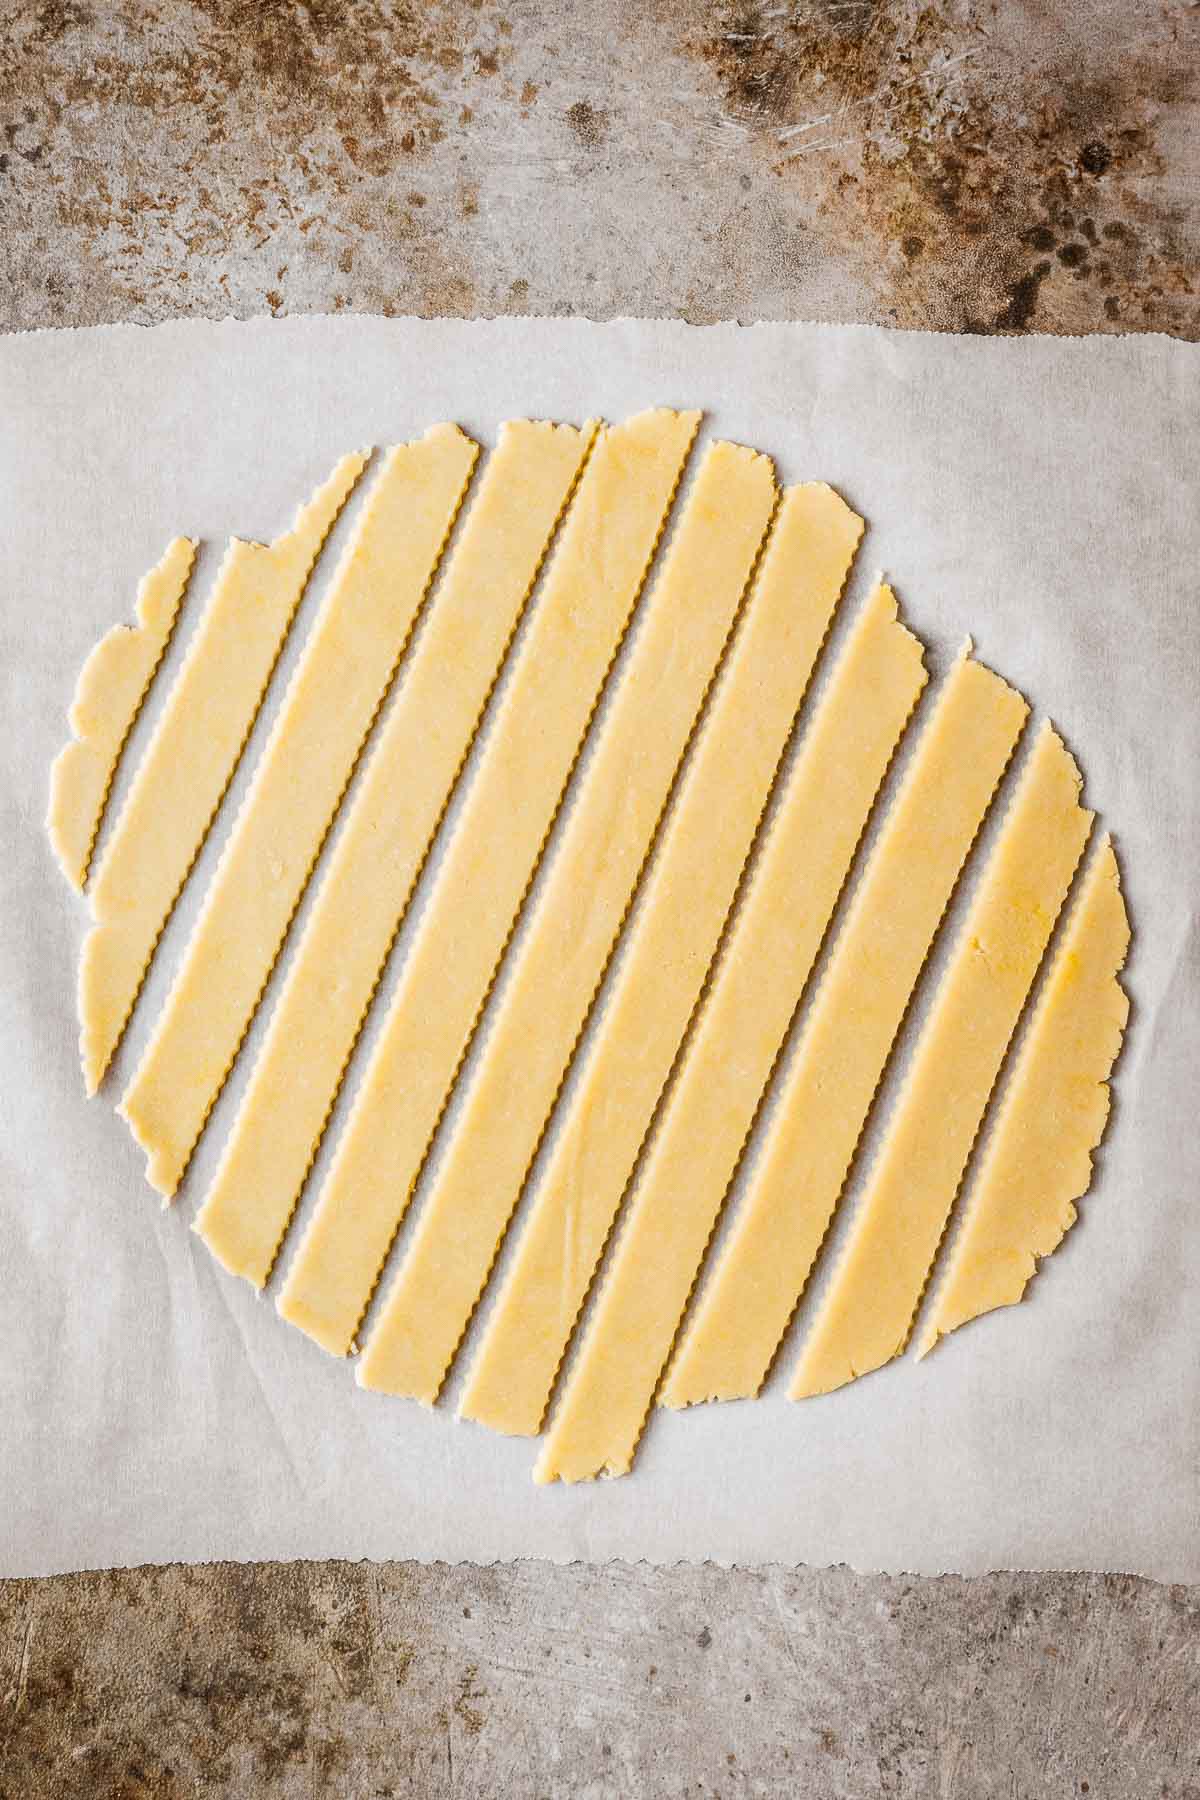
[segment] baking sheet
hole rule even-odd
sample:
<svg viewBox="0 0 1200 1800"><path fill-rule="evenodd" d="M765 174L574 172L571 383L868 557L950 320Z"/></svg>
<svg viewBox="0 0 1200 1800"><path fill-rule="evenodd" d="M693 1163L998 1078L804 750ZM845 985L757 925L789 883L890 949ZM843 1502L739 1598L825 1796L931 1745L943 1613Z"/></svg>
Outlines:
<svg viewBox="0 0 1200 1800"><path fill-rule="evenodd" d="M0 1574L17 1575L174 1559L360 1557L800 1561L919 1572L1017 1567L1114 1569L1200 1580L1200 1169L1195 1124L1200 1005L1197 941L1200 351L1160 338L986 340L799 325L693 327L655 322L375 320L355 318L105 328L0 339L0 629L3 633L0 811ZM163 1213L142 1178L142 1158L112 1107L147 1035L223 832L214 833L166 939L117 1071L98 1100L85 1102L76 1058L75 967L86 911L62 880L42 830L48 779L79 664L101 631L131 612L137 581L177 531L205 544L165 674L176 666L227 535L275 536L344 450L396 441L452 417L488 445L505 416L616 417L655 402L706 407L708 429L772 451L784 479L829 479L870 521L852 595L883 567L940 669L968 629L988 659L1056 720L1087 772L1087 798L1115 834L1134 926L1131 1029L1116 1074L1116 1110L1081 1221L1018 1309L991 1314L917 1365L909 1358L822 1401L789 1404L781 1367L762 1401L654 1416L632 1478L568 1489L532 1486L533 1445L356 1389L349 1369L279 1322L270 1299L225 1276L189 1229L240 1091L227 1088L176 1205Z"/></svg>

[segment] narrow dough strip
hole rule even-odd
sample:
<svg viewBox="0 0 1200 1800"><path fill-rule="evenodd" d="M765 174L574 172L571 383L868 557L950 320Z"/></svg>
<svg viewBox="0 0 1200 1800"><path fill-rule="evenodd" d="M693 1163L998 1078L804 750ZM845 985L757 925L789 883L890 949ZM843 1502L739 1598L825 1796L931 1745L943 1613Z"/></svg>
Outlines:
<svg viewBox="0 0 1200 1800"><path fill-rule="evenodd" d="M74 736L55 760L51 773L47 831L60 864L72 886L82 890L118 760L170 637L195 556L196 542L183 537L172 540L158 563L140 581L136 601L136 626L116 625L96 644L81 669L68 718Z"/></svg>
<svg viewBox="0 0 1200 1800"><path fill-rule="evenodd" d="M211 595L91 885L90 898L95 925L84 942L79 973L80 1052L88 1094L95 1092L125 1027L159 937L226 790L256 716L279 651L323 542L367 461L365 453L344 456L286 534L268 545L232 539Z"/></svg>
<svg viewBox="0 0 1200 1800"><path fill-rule="evenodd" d="M148 1158L147 1179L165 1197L174 1194L205 1121L232 1065L351 772L436 570L478 454L478 446L454 425L441 423L417 441L391 448L367 496L312 627L242 807L225 846L170 993L119 1110Z"/></svg>
<svg viewBox="0 0 1200 1800"><path fill-rule="evenodd" d="M1044 724L941 982L841 1260L807 1339L789 1391L793 1399L826 1393L886 1363L903 1350L991 1091L1083 849L1093 816L1078 803L1083 780L1073 759L1051 727Z"/></svg>
<svg viewBox="0 0 1200 1800"><path fill-rule="evenodd" d="M400 1271L369 1345L371 1384L433 1404L481 1293L631 897L679 762L753 569L777 499L772 464L758 452L720 441L709 448L684 505L670 548L648 599L610 711L605 720L487 1040L485 1050Z"/></svg>
<svg viewBox="0 0 1200 1800"><path fill-rule="evenodd" d="M923 1357L944 1336L984 1312L1019 1302L1041 1259L1051 1254L1078 1217L1073 1201L1086 1193L1092 1175L1092 1153L1103 1135L1109 1109L1108 1077L1119 1050L1130 1007L1117 975L1125 962L1130 936L1116 856L1106 835L1093 857L1004 1096L993 1136L988 1146L918 1354Z"/></svg>
<svg viewBox="0 0 1200 1800"><path fill-rule="evenodd" d="M384 962L517 623L596 430L531 421L509 421L487 460L356 794L338 829L318 892L265 1033L245 1095L195 1228L224 1267L260 1286L265 1282L301 1191Z"/></svg>
<svg viewBox="0 0 1200 1800"><path fill-rule="evenodd" d="M758 1391L797 1302L837 1202L879 1079L954 886L1028 713L1024 699L993 672L969 657L969 644L948 676L851 903L783 1085L773 1122L726 1244L675 1357L669 1380L674 1404L751 1396ZM622 1458L629 1454L631 1419L624 1433L611 1436Z"/></svg>
<svg viewBox="0 0 1200 1800"><path fill-rule="evenodd" d="M370 1298L537 862L615 652L641 591L700 418L659 408L603 432L592 453L546 576L546 584L450 844L311 1221L280 1295L280 1312L333 1353L346 1353Z"/></svg>
<svg viewBox="0 0 1200 1800"><path fill-rule="evenodd" d="M502 1413L505 1430L537 1432L560 1363L654 1109L688 1023L731 904L787 738L861 537L862 521L823 483L786 491L752 591L657 847L603 1014L521 1237L496 1317L507 1351L519 1344L520 1353L510 1364L502 1347L486 1351L497 1382L512 1378ZM463 1413L475 1417L470 1393Z"/></svg>

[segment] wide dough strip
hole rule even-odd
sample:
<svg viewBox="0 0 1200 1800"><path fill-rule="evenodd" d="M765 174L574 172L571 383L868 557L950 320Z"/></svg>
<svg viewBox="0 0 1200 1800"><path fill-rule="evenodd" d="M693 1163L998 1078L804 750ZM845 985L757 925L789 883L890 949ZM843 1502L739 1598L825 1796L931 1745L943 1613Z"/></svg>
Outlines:
<svg viewBox="0 0 1200 1800"><path fill-rule="evenodd" d="M988 1144L919 1349L923 1357L941 1337L988 1310L1018 1303L1041 1258L1051 1254L1078 1217L1073 1202L1086 1192L1092 1175L1092 1152L1102 1137L1109 1109L1108 1076L1119 1051L1130 1005L1118 979L1131 938L1115 852L1105 835L1087 869L1002 1101L993 1136Z"/></svg>
<svg viewBox="0 0 1200 1800"><path fill-rule="evenodd" d="M510 420L484 466L357 789L340 823L315 900L276 1002L238 1114L195 1228L226 1268L260 1286L265 1282L306 1177L385 959L517 624L596 429Z"/></svg>
<svg viewBox="0 0 1200 1800"><path fill-rule="evenodd" d="M172 540L157 565L141 579L136 600L136 626L116 625L95 646L82 667L68 717L74 736L57 757L51 771L47 832L64 873L75 888L82 889L118 760L170 636L195 558L196 542L182 537Z"/></svg>
<svg viewBox="0 0 1200 1800"><path fill-rule="evenodd" d="M575 1371L535 1472L536 1480L581 1478L602 1467L620 1473L629 1466L677 1328L764 1088L851 866L856 847L903 729L927 679L919 640L899 624L892 590L881 584L865 605L812 720L713 978L712 987L648 1150Z"/></svg>
<svg viewBox="0 0 1200 1800"><path fill-rule="evenodd" d="M549 875L513 963L480 1063L422 1209L413 1239L363 1359L363 1384L433 1403L483 1287L630 900L678 765L745 589L777 499L772 464L760 453L720 441L708 449L678 519L668 551L642 611L625 667L550 864Z"/></svg>
<svg viewBox="0 0 1200 1800"><path fill-rule="evenodd" d="M827 1230L888 1055L961 870L1029 711L1022 696L964 651L946 679L854 895L779 1094L777 1110L728 1238L672 1363L667 1390L674 1405L754 1395L760 1388Z"/></svg>
<svg viewBox="0 0 1200 1800"><path fill-rule="evenodd" d="M244 1036L353 767L437 568L478 454L478 446L453 424L432 426L420 441L392 447L368 493L308 637L203 904L161 1015L119 1108L148 1159L147 1179L162 1194L172 1196Z"/></svg>
<svg viewBox="0 0 1200 1800"><path fill-rule="evenodd" d="M84 942L79 975L80 1048L87 1091L94 1094L128 1020L155 945L229 783L261 703L274 664L320 548L368 459L363 453L344 456L287 533L268 546L232 539L203 615L91 884L90 897L95 925Z"/></svg>
<svg viewBox="0 0 1200 1800"><path fill-rule="evenodd" d="M842 1255L803 1348L789 1391L793 1399L826 1393L886 1363L903 1350L993 1086L1087 838L1093 815L1078 804L1082 780L1073 759L1049 724L1043 725L953 950Z"/></svg>
<svg viewBox="0 0 1200 1800"><path fill-rule="evenodd" d="M650 1119L690 1018L733 899L786 742L862 534L862 521L823 483L786 491L754 585L663 830L602 1015L523 1233L494 1318L506 1350L496 1351L489 1332L483 1355L507 1385L502 1428L535 1433ZM473 1417L477 1396L474 1371L462 1412Z"/></svg>
<svg viewBox="0 0 1200 1800"><path fill-rule="evenodd" d="M699 422L699 414L657 409L603 432L589 459L473 781L313 1215L280 1296L281 1313L335 1354L349 1349L409 1197L533 872L615 652L638 599Z"/></svg>
<svg viewBox="0 0 1200 1800"><path fill-rule="evenodd" d="M881 584L864 607L811 723L717 970L696 1032L670 1094L633 1197L613 1276L612 1309L620 1311L622 1337L645 1346L645 1381L656 1382L798 1001L811 972L860 838L899 739L927 679L920 642L899 621L893 591ZM644 1287L627 1281L623 1271L645 1256L654 1270Z"/></svg>

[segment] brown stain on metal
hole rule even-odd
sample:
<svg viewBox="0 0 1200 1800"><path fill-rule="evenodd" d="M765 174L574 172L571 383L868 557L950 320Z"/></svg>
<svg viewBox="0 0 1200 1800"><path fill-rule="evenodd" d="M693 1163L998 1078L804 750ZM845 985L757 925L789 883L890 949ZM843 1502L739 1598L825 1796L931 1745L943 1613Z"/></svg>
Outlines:
<svg viewBox="0 0 1200 1800"><path fill-rule="evenodd" d="M786 190L798 197L833 253L855 260L868 280L885 291L896 322L971 331L1055 328L1066 312L1077 322L1079 300L1064 284L1103 288L1117 281L1138 294L1145 324L1171 312L1171 299L1194 296L1195 248L1177 211L1150 196L1166 168L1154 128L1160 112L1200 103L1200 34L1195 13L1178 19L1193 48L1169 62L1132 51L1104 74L1081 72L1076 62L1040 68L1035 85L1014 96L985 25L943 5L887 6L879 0L824 0L788 10L735 0L716 9L702 33L688 33L687 49L709 70L729 118L751 132L755 152ZM1082 216L1100 233L1116 212L1142 225L1121 239L1120 255L1098 263L1072 237Z"/></svg>

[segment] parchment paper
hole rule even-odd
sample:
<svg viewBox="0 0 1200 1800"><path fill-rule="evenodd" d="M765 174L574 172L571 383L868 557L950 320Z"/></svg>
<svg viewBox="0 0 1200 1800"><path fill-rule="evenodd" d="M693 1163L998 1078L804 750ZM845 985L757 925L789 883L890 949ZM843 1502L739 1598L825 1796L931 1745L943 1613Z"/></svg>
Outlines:
<svg viewBox="0 0 1200 1800"><path fill-rule="evenodd" d="M1200 1046L1196 919L1200 352L1159 338L995 341L822 327L508 321L473 323L332 319L105 329L0 340L0 619L4 700L0 725L0 1213L1 1573L13 1575L174 1559L333 1557L783 1560L928 1572L1013 1567L1123 1569L1171 1579L1199 1579L1200 1340L1196 1049ZM1087 773L1087 795L1118 844L1136 936L1127 977L1134 1017L1116 1076L1116 1111L1080 1225L1034 1283L1028 1303L970 1326L920 1366L909 1357L825 1400L792 1406L779 1371L763 1401L654 1417L632 1478L571 1489L532 1486L533 1446L356 1389L351 1371L278 1321L271 1299L224 1275L189 1228L241 1088L226 1090L176 1207L160 1213L125 1125L112 1112L183 946L199 888L193 879L105 1094L85 1101L76 1057L75 966L86 914L55 866L42 829L48 779L79 664L101 631L130 614L137 581L177 531L205 540L190 599L164 673L176 666L227 535L275 536L343 450L398 441L447 416L490 444L504 416L617 417L654 402L705 406L710 428L774 452L782 477L831 480L871 522L853 593L883 566L940 668L963 635L1057 721ZM224 826L196 871L211 872Z"/></svg>

